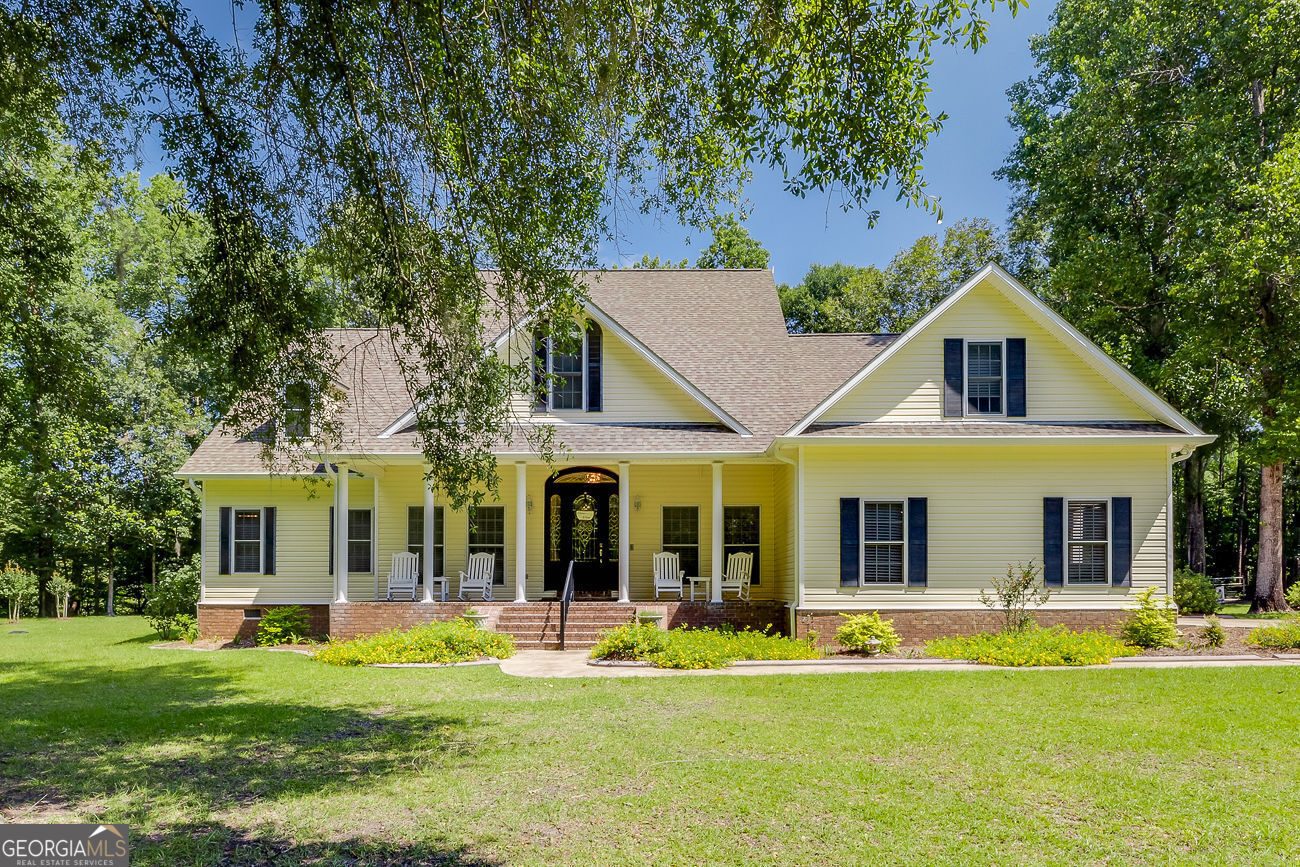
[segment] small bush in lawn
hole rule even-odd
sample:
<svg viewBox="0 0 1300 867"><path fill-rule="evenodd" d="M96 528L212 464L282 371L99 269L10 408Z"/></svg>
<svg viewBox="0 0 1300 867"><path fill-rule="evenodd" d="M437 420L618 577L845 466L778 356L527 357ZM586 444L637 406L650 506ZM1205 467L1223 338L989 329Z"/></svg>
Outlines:
<svg viewBox="0 0 1300 867"><path fill-rule="evenodd" d="M9 604L9 620L15 622L19 620L24 609L36 596L38 589L38 578L34 573L18 567L6 565L0 572L0 598L6 599Z"/></svg>
<svg viewBox="0 0 1300 867"><path fill-rule="evenodd" d="M172 640L175 636L178 618L184 615L193 616L199 596L199 562L197 553L190 562L164 569L159 575L153 587L146 590L145 613L152 628L166 640Z"/></svg>
<svg viewBox="0 0 1300 867"><path fill-rule="evenodd" d="M1114 658L1136 655L1138 651L1111 635L1098 631L1072 632L1061 625L1045 629L1036 628L1017 632L983 633L961 637L940 639L926 643L925 653L930 656L949 659L968 659L983 664L1006 666L1071 666L1107 664Z"/></svg>
<svg viewBox="0 0 1300 867"><path fill-rule="evenodd" d="M1127 643L1144 648L1178 647L1180 634L1176 626L1176 613L1166 600L1163 607L1157 605L1154 600L1155 587L1150 587L1137 596L1138 608L1129 614L1124 621L1121 628L1121 635Z"/></svg>
<svg viewBox="0 0 1300 867"><path fill-rule="evenodd" d="M1194 572L1186 567L1175 571L1174 588L1174 601L1180 612L1188 614L1214 614L1218 609L1220 604L1217 596L1217 592L1210 578L1206 575Z"/></svg>
<svg viewBox="0 0 1300 867"><path fill-rule="evenodd" d="M51 576L46 585L46 589L55 598L56 616L61 619L67 619L71 592L74 588L73 582L62 574L56 572Z"/></svg>
<svg viewBox="0 0 1300 867"><path fill-rule="evenodd" d="M1262 627L1254 629L1248 634L1246 642L1259 647L1277 649L1300 649L1300 622L1291 621L1277 626Z"/></svg>
<svg viewBox="0 0 1300 867"><path fill-rule="evenodd" d="M1289 587L1285 594L1285 599L1292 608L1300 609L1300 579Z"/></svg>
<svg viewBox="0 0 1300 867"><path fill-rule="evenodd" d="M331 640L316 652L314 658L324 663L343 666L385 663L449 663L473 661L485 657L503 659L514 655L515 647L512 635L477 629L465 619L458 619L419 625L406 630L395 630L345 641Z"/></svg>
<svg viewBox="0 0 1300 867"><path fill-rule="evenodd" d="M664 630L651 626L629 623L606 632L591 653L592 658L647 661L661 668L686 669L722 668L737 660L779 660L820 658L820 652L812 643L772 634L767 630L736 629L732 627Z"/></svg>
<svg viewBox="0 0 1300 867"><path fill-rule="evenodd" d="M1016 632L1036 628L1036 623L1029 609L1046 604L1051 594L1040 582L1041 569L1031 559L1028 564L1018 563L1009 565L1005 577L991 579L994 592L992 598L982 589L980 593L980 602L989 609L1001 612L1004 620L1003 631Z"/></svg>
<svg viewBox="0 0 1300 867"><path fill-rule="evenodd" d="M836 636L839 644L847 649L860 652L875 651L886 653L893 651L900 645L901 639L892 626L893 620L883 620L877 610L868 614L840 615L847 619L837 630ZM873 648L870 642L873 638L879 641L879 645Z"/></svg>
<svg viewBox="0 0 1300 867"><path fill-rule="evenodd" d="M199 637L199 628L195 615L183 614L176 617L175 625L176 630L181 639L191 644L195 642Z"/></svg>
<svg viewBox="0 0 1300 867"><path fill-rule="evenodd" d="M1201 638L1205 645L1210 647L1217 648L1222 647L1226 641L1227 635L1221 624L1220 619L1216 616L1212 614L1207 617L1207 625L1201 629Z"/></svg>

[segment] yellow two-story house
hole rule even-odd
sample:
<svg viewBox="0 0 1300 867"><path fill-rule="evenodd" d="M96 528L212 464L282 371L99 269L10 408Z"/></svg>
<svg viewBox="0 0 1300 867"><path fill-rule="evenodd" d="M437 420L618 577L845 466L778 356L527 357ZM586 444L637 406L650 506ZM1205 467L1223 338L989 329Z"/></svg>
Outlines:
<svg viewBox="0 0 1300 867"><path fill-rule="evenodd" d="M788 334L770 271L628 270L587 274L581 348L570 352L536 342L528 319L491 327L484 350L531 355L545 393L518 397L518 424L554 426L564 462L550 466L528 450L529 436L514 436L495 447L502 485L473 510L454 511L444 491L429 488L407 389L373 329L330 332L345 361L339 384L355 404L342 443L297 472L269 472L258 439L219 426L179 472L203 493L201 631L211 636L247 635L268 605L308 605L317 630L343 636L458 615L472 606L529 647L558 643L558 609L569 600L569 642L589 644L599 630L646 610L664 613L667 625L733 623L831 637L840 612L881 610L908 641L992 626L979 594L1012 563L1036 563L1051 594L1039 620L1076 626L1112 626L1144 587L1169 592L1172 578L1171 465L1212 440L996 265L990 264L903 334Z"/></svg>

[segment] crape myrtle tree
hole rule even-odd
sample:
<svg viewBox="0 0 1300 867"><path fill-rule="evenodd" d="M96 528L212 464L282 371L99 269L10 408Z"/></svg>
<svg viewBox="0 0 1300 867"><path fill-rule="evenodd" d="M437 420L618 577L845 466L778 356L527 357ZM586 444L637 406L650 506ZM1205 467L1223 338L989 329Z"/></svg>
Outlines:
<svg viewBox="0 0 1300 867"><path fill-rule="evenodd" d="M1038 73L1012 89L1012 121L1020 136L1001 173L1017 187L1013 235L1024 257L1020 271L1103 346L1212 432L1231 434L1261 468L1257 571L1252 611L1282 610L1283 465L1300 457L1300 312L1297 282L1300 146L1300 6L1261 0L1216 5L1178 0L1103 2L1099 0L1062 0L1055 9L1051 30L1032 44ZM1192 458L1186 483L1193 567L1204 567L1203 460Z"/></svg>
<svg viewBox="0 0 1300 867"><path fill-rule="evenodd" d="M543 310L542 322L571 313L581 293L574 268L591 266L626 210L656 211L702 228L735 200L752 164L783 170L788 192L838 194L846 207L864 206L873 191L887 184L906 202L937 210L920 173L920 153L944 120L925 104L931 47L937 43L979 48L993 2L954 0L672 0L654 3L566 2L266 2L233 8L239 38L225 43L176 0L3 0L0 30L10 67L0 83L0 105L12 114L55 105L73 140L109 144L155 135L210 231L195 284L169 326L238 393L223 421L237 431L252 431L275 416L287 386L308 383L318 418L329 420L333 359L320 331L330 314L319 290L321 270L359 300L373 325L389 326L413 404L425 458L455 504L497 481L489 446L511 426L508 393L528 387L527 358L500 359L484 351L483 319ZM340 225L311 266L304 252Z"/></svg>

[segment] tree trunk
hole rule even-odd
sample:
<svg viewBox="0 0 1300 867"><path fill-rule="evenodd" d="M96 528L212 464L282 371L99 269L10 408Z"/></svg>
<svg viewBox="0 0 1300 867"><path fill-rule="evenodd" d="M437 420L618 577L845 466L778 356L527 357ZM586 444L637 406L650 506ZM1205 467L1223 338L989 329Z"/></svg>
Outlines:
<svg viewBox="0 0 1300 867"><path fill-rule="evenodd" d="M1283 561L1283 462L1262 466L1261 473L1259 546L1255 595L1250 610L1250 614L1290 610L1284 598L1282 575Z"/></svg>
<svg viewBox="0 0 1300 867"><path fill-rule="evenodd" d="M1195 449L1184 463L1184 493L1186 518L1187 564L1192 571L1203 574L1206 572L1206 548L1204 502L1204 488L1205 460L1201 449Z"/></svg>
<svg viewBox="0 0 1300 867"><path fill-rule="evenodd" d="M108 589L106 609L106 614L110 617L114 616L114 597L115 593L114 562L110 552L109 568L108 571Z"/></svg>

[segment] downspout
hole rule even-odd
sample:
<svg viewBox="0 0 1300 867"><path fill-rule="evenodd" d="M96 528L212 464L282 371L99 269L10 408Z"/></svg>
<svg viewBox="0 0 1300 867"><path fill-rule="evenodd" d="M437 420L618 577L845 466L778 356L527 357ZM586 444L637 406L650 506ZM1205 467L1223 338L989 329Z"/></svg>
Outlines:
<svg viewBox="0 0 1300 867"><path fill-rule="evenodd" d="M186 486L200 498L200 535L199 544L200 566L200 587L199 604L204 604L206 593L206 485L202 488L196 485L195 479L191 476L186 479ZM112 615L112 606L111 602L112 590L110 586L110 599L108 611Z"/></svg>
<svg viewBox="0 0 1300 867"><path fill-rule="evenodd" d="M337 538L337 515L338 495L337 472L329 460L323 457L322 462L326 476L331 480L332 498L332 505L335 510L335 520L331 522L330 529L331 541L336 542ZM331 574L333 586L331 594L331 602L337 597L338 589L338 577L336 571ZM340 557L336 545L335 558Z"/></svg>
<svg viewBox="0 0 1300 867"><path fill-rule="evenodd" d="M799 608L803 605L804 595L803 552L803 508L802 447L797 447L798 459L793 459L781 454L780 447L775 447L772 453L776 459L795 468L796 504L793 515L796 525L794 537L796 570L796 601L787 604L790 610L790 636L797 636L797 618Z"/></svg>

